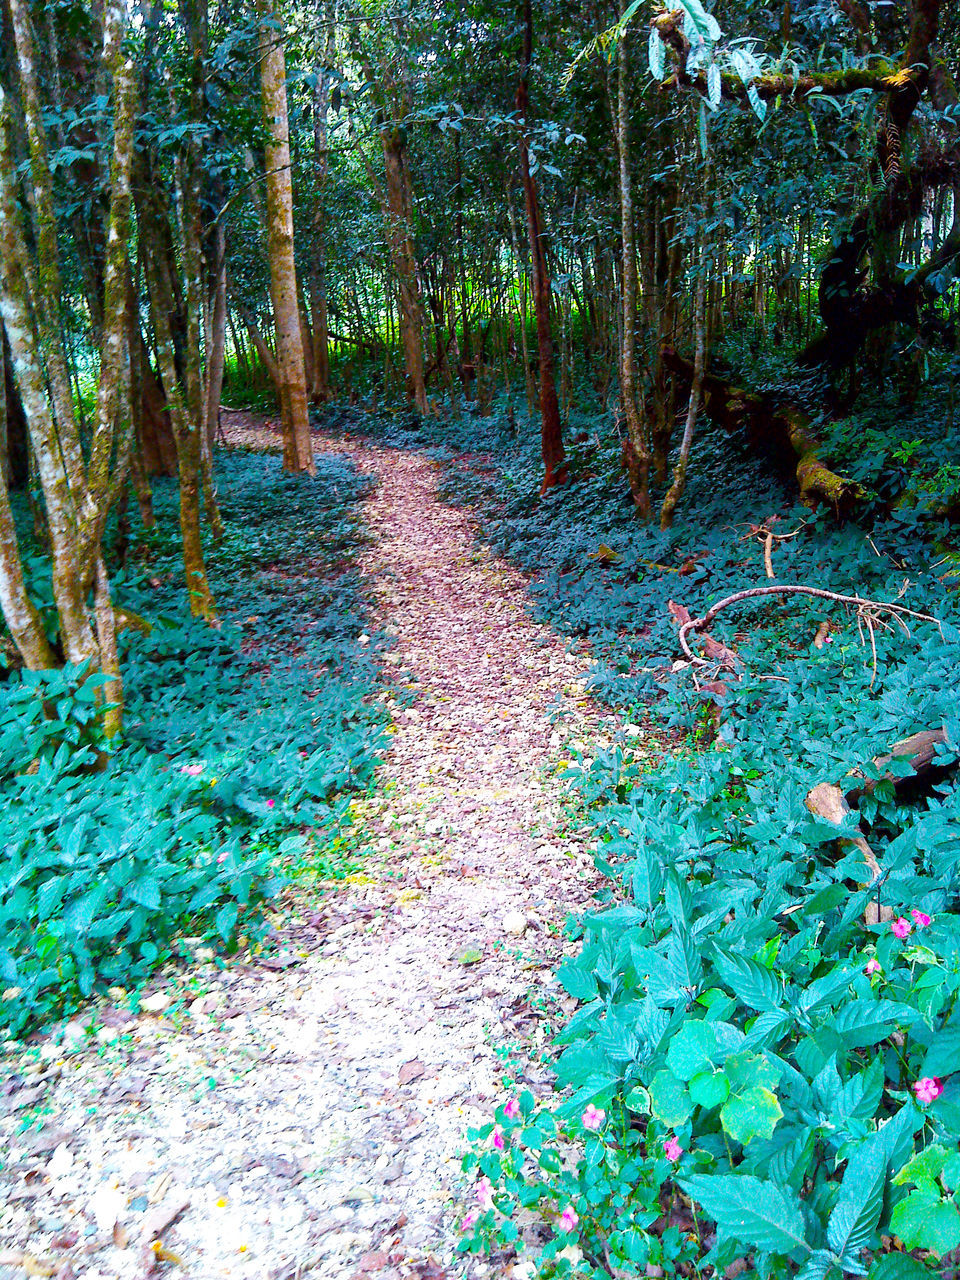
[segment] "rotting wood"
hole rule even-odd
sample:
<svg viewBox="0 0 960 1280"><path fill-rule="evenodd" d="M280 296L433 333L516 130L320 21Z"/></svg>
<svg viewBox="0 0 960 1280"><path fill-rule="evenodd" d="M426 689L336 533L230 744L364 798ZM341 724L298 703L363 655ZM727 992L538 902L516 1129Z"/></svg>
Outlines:
<svg viewBox="0 0 960 1280"><path fill-rule="evenodd" d="M776 402L772 398L745 389L709 373L703 377L702 391L704 407L709 416L727 431L744 429L755 448L767 451L778 464L786 465L787 459L796 477L801 500L808 508L827 503L840 516L862 497L862 489L857 483L832 471L820 458L821 443L813 431L810 418L795 406ZM663 359L666 367L689 384L693 378L693 364L671 348L664 348Z"/></svg>
<svg viewBox="0 0 960 1280"><path fill-rule="evenodd" d="M946 733L942 728L924 730L894 743L888 753L876 757L871 761L873 771L879 771L879 777L867 778L860 767L851 770L839 784L825 782L817 784L805 797L805 805L812 814L832 825L841 826L846 822L862 795L871 793L880 779L890 781L895 787L927 772L936 765L938 747L946 744ZM839 838L840 847L855 847L860 851L871 874L871 880L858 885L862 889L869 889L876 885L881 875L881 867L863 834ZM869 925L893 919L894 911L872 899L865 910L865 923ZM893 773L889 767L894 760L910 761L910 774Z"/></svg>

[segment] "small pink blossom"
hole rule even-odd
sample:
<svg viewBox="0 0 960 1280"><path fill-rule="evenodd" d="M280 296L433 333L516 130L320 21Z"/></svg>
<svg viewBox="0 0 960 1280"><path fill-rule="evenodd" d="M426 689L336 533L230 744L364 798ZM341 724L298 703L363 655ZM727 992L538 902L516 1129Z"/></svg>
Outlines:
<svg viewBox="0 0 960 1280"><path fill-rule="evenodd" d="M581 1120L583 1127L590 1131L596 1132L603 1126L606 1116L605 1110L596 1107L592 1102L585 1109L582 1115Z"/></svg>
<svg viewBox="0 0 960 1280"><path fill-rule="evenodd" d="M271 798L266 801L266 807L271 810L275 804L275 800Z"/></svg>
<svg viewBox="0 0 960 1280"><path fill-rule="evenodd" d="M567 1205L560 1215L558 1222L562 1231L567 1232L571 1232L575 1230L579 1222L579 1217L572 1205Z"/></svg>
<svg viewBox="0 0 960 1280"><path fill-rule="evenodd" d="M510 1097L504 1105L503 1111L506 1118L512 1121L520 1117L520 1105L518 1099L514 1097Z"/></svg>
<svg viewBox="0 0 960 1280"><path fill-rule="evenodd" d="M494 1130L491 1139L492 1146L499 1151L505 1150L505 1141L503 1133L498 1125Z"/></svg>
<svg viewBox="0 0 960 1280"><path fill-rule="evenodd" d="M909 913L918 929L927 927L931 922L931 916L915 908Z"/></svg>
<svg viewBox="0 0 960 1280"><path fill-rule="evenodd" d="M912 1086L918 1101L925 1105L934 1102L944 1090L941 1080L937 1077L924 1077L917 1080Z"/></svg>
<svg viewBox="0 0 960 1280"><path fill-rule="evenodd" d="M868 975L875 973L882 973L882 967L876 958L871 958L867 963L864 969L864 973Z"/></svg>
<svg viewBox="0 0 960 1280"><path fill-rule="evenodd" d="M475 1196L479 1205L481 1210L488 1210L494 1207L491 1181L487 1177L483 1177L478 1181L475 1191Z"/></svg>
<svg viewBox="0 0 960 1280"><path fill-rule="evenodd" d="M461 1224L461 1232L467 1232L472 1231L480 1217L480 1208L471 1208L465 1215Z"/></svg>
<svg viewBox="0 0 960 1280"><path fill-rule="evenodd" d="M227 859L228 855L226 851L219 853L217 860L218 864L222 864Z"/></svg>
<svg viewBox="0 0 960 1280"><path fill-rule="evenodd" d="M678 1161L683 1153L683 1149L675 1137L671 1137L663 1143L663 1150L668 1159L674 1162Z"/></svg>
<svg viewBox="0 0 960 1280"><path fill-rule="evenodd" d="M201 763L185 765L180 767L180 772L193 777L200 776L203 772L204 767Z"/></svg>
<svg viewBox="0 0 960 1280"><path fill-rule="evenodd" d="M903 917L899 917L891 923L891 927L892 931L897 938L903 940L907 938L912 931L912 926L909 921Z"/></svg>

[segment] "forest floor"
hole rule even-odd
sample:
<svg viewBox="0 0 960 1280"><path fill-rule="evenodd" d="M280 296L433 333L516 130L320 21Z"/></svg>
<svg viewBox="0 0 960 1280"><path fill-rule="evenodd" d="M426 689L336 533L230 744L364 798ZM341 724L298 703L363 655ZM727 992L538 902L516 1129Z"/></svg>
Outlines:
<svg viewBox="0 0 960 1280"><path fill-rule="evenodd" d="M542 1093L551 1076L538 1051L568 1002L551 974L565 947L560 933L567 914L588 905L597 875L554 768L565 745L604 734L600 711L586 699L579 677L587 661L525 612L525 579L479 544L470 517L437 499L438 466L425 456L326 433L317 447L346 453L378 483L364 509L369 541L360 554L376 624L396 642L386 655L400 705L375 794L355 804L363 871L319 902L294 888L275 923L279 952L166 974L141 1001L141 1014L105 1005L41 1041L0 1108L0 1137L8 1149L3 1176L13 1214L0 1239L0 1280L29 1275L125 1280L149 1276L296 1280L300 1277L421 1278L511 1275L510 1259L477 1261L452 1255L467 1193L458 1167L468 1127L490 1121L511 1077ZM275 448L276 430L246 414L226 421L229 444Z"/></svg>

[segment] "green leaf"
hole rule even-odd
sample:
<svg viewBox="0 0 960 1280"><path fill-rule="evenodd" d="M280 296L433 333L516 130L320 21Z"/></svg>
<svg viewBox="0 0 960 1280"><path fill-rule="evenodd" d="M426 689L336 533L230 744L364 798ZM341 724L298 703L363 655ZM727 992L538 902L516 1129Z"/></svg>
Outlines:
<svg viewBox="0 0 960 1280"><path fill-rule="evenodd" d="M896 1205L891 1216L891 1229L902 1241L906 1248L927 1248L940 1257L960 1246L960 1212L952 1202L934 1200L928 1195L918 1191L911 1193Z"/></svg>
<svg viewBox="0 0 960 1280"><path fill-rule="evenodd" d="M689 1021L684 1023L671 1040L667 1053L667 1065L679 1080L688 1081L694 1076L712 1067L712 1057L717 1047L716 1032L710 1024L702 1021Z"/></svg>
<svg viewBox="0 0 960 1280"><path fill-rule="evenodd" d="M930 1280L934 1273L911 1255L893 1252L876 1257L868 1272L868 1280Z"/></svg>
<svg viewBox="0 0 960 1280"><path fill-rule="evenodd" d="M719 1114L724 1131L735 1141L745 1145L757 1137L770 1138L783 1113L777 1098L770 1090L760 1087L751 1087L742 1093L729 1098Z"/></svg>
<svg viewBox="0 0 960 1280"><path fill-rule="evenodd" d="M897 1028L903 1007L891 1001L853 1000L841 1007L830 1024L848 1048L862 1048L871 1047L885 1039Z"/></svg>
<svg viewBox="0 0 960 1280"><path fill-rule="evenodd" d="M802 1268L797 1274L796 1280L826 1280L833 1270L839 1271L835 1257L828 1250L818 1249L811 1254Z"/></svg>
<svg viewBox="0 0 960 1280"><path fill-rule="evenodd" d="M161 896L159 884L153 877L145 876L131 882L125 887L125 896L139 905L152 909L158 909L161 904Z"/></svg>
<svg viewBox="0 0 960 1280"><path fill-rule="evenodd" d="M556 976L568 994L576 999L583 1001L590 1000L597 996L598 992L597 982L594 974L577 964L567 961L558 968ZM482 958L482 953L477 953L478 958ZM461 959L460 963L469 963Z"/></svg>
<svg viewBox="0 0 960 1280"><path fill-rule="evenodd" d="M804 1222L799 1200L788 1195L773 1183L747 1175L695 1175L679 1180L683 1190L701 1204L704 1211L717 1225L722 1234L747 1246L779 1254L790 1254L799 1249L809 1252L804 1233Z"/></svg>
<svg viewBox="0 0 960 1280"><path fill-rule="evenodd" d="M949 1153L946 1147L938 1144L931 1144L916 1154L908 1162L896 1175L892 1181L897 1185L903 1185L907 1183L916 1183L922 1180L934 1181L939 1177L945 1166Z"/></svg>
<svg viewBox="0 0 960 1280"><path fill-rule="evenodd" d="M767 968L751 958L714 947L714 960L723 979L734 993L749 1006L760 1012L780 1012L783 1004L783 988L778 978Z"/></svg>
<svg viewBox="0 0 960 1280"><path fill-rule="evenodd" d="M688 1119L692 1112L693 1104L685 1085L668 1070L661 1070L654 1078L649 1087L651 1114L670 1128L675 1128Z"/></svg>
<svg viewBox="0 0 960 1280"><path fill-rule="evenodd" d="M882 1210L887 1167L885 1153L874 1143L859 1149L849 1160L840 1186L840 1193L829 1219L827 1229L827 1243L839 1257L844 1258L859 1251L873 1241Z"/></svg>
<svg viewBox="0 0 960 1280"><path fill-rule="evenodd" d="M722 1071L706 1071L696 1075L690 1080L688 1085L691 1099L695 1104L709 1110L725 1102L729 1095L729 1082Z"/></svg>
<svg viewBox="0 0 960 1280"><path fill-rule="evenodd" d="M648 39L648 57L651 74L659 81L663 81L665 66L665 51L663 43L655 28L651 28Z"/></svg>
<svg viewBox="0 0 960 1280"><path fill-rule="evenodd" d="M768 1172L772 1181L798 1192L809 1167L817 1139L817 1130L812 1128L801 1132L798 1136L776 1151L771 1159Z"/></svg>
<svg viewBox="0 0 960 1280"><path fill-rule="evenodd" d="M925 1055L917 1076L939 1076L949 1074L960 1060L960 1010L940 1027Z"/></svg>

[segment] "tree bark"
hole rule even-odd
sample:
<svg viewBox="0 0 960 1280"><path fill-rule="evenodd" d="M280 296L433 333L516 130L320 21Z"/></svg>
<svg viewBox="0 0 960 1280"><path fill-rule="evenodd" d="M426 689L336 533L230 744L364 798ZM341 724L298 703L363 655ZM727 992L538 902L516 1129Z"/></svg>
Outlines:
<svg viewBox="0 0 960 1280"><path fill-rule="evenodd" d="M260 62L263 117L268 139L265 148L268 246L284 440L283 465L287 472L316 475L310 429L295 265L291 170L284 49L278 32L267 24L276 20L269 0L256 0L260 21Z"/></svg>
<svg viewBox="0 0 960 1280"><path fill-rule="evenodd" d="M620 370L620 406L626 433L625 452L631 492L638 516L645 521L650 518L649 476L650 470L650 444L638 402L638 377L636 343L638 278L633 200L630 125L630 78L628 32L623 31L618 48L618 91L616 129L618 160L621 232L621 283L622 307Z"/></svg>
<svg viewBox="0 0 960 1280"><path fill-rule="evenodd" d="M694 327L695 349L687 416L683 435L671 486L664 498L661 510L660 523L661 531L672 527L675 510L685 489L686 476L696 423L702 396L706 362L706 326L707 254L703 246L705 232L701 231L701 249L699 271L696 287L693 323Z"/></svg>
<svg viewBox="0 0 960 1280"><path fill-rule="evenodd" d="M6 474L0 469L0 608L15 645L26 667L31 670L40 670L57 666L56 658L46 636L40 614L27 592L23 574L19 545L9 498ZM5 343L0 340L0 378L6 379ZM0 423L6 435L6 398L0 399Z"/></svg>
<svg viewBox="0 0 960 1280"><path fill-rule="evenodd" d="M541 215L536 183L531 171L527 135L529 123L529 100L528 83L533 37L532 0L524 0L523 9L524 25L520 72L515 102L518 120L519 165L524 194L531 259L534 302L537 326L539 367L539 398L541 417L541 441L544 470L541 494L565 482L567 475L555 378L553 341L550 312L551 284L544 248Z"/></svg>

